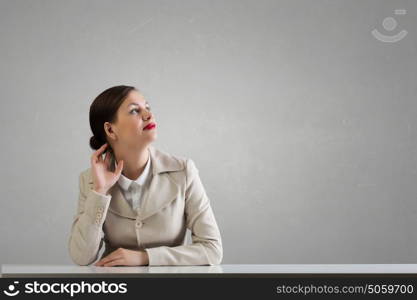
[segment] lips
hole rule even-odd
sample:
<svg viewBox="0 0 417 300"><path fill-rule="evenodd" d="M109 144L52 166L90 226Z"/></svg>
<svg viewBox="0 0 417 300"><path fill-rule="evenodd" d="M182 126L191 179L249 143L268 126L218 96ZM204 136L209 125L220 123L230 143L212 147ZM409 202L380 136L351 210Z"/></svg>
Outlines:
<svg viewBox="0 0 417 300"><path fill-rule="evenodd" d="M143 130L148 130L152 129L156 127L156 124L152 122L153 123L150 123L143 128Z"/></svg>

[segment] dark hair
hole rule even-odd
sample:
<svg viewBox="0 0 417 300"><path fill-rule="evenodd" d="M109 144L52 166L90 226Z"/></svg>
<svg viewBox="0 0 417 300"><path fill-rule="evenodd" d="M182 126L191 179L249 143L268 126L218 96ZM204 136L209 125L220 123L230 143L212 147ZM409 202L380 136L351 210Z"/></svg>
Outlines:
<svg viewBox="0 0 417 300"><path fill-rule="evenodd" d="M104 127L104 122L109 122L113 123L117 121L117 111L131 90L139 90L132 86L120 85L106 89L95 98L90 107L89 116L90 127L93 134L89 141L90 147L94 150L98 149L107 142L107 136ZM111 150L110 144L106 150Z"/></svg>

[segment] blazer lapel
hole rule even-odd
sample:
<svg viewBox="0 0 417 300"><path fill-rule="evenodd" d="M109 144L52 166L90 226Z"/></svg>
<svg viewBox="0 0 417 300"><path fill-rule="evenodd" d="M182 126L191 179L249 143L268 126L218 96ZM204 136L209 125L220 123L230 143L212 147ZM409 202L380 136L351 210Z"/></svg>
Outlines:
<svg viewBox="0 0 417 300"><path fill-rule="evenodd" d="M159 150L151 145L149 146L152 168L152 177L149 188L143 198L143 202L138 211L138 215L142 220L154 214L165 207L172 201L177 198L178 195L182 188L169 176L169 172L180 171L185 167L178 159L169 154Z"/></svg>
<svg viewBox="0 0 417 300"><path fill-rule="evenodd" d="M141 204L137 211L133 210L124 197L118 184L116 183L113 185L109 192L112 196L112 198L108 209L120 216L133 219L139 218L142 220L154 214L162 209L177 197L181 189L179 185L169 176L168 172L183 170L185 166L176 158L169 154L155 148L154 146L150 145L149 148L151 160L152 176L149 188L143 196ZM93 183L91 175L89 183L92 189Z"/></svg>
<svg viewBox="0 0 417 300"><path fill-rule="evenodd" d="M137 218L137 214L131 207L124 197L118 184L116 183L110 188L109 193L112 197L110 202L109 209L110 210L114 213L120 216L128 218L135 219ZM90 175L89 186L90 184L90 189L93 189L93 181L91 176Z"/></svg>
<svg viewBox="0 0 417 300"><path fill-rule="evenodd" d="M135 219L137 218L137 213L132 208L126 200L123 195L121 189L117 183L112 187L112 190L111 192L112 198L110 202L109 209L110 210L116 214L120 216L128 218Z"/></svg>

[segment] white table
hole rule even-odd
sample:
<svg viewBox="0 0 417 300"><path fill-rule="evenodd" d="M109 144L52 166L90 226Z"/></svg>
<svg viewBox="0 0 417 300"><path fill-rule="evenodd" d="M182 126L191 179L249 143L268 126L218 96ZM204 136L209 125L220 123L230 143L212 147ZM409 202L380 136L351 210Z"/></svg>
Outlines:
<svg viewBox="0 0 417 300"><path fill-rule="evenodd" d="M400 274L417 275L417 264L228 264L209 266L171 266L107 267L84 266L70 265L28 265L6 264L1 266L1 276L5 278L24 277L129 277L156 277L160 276L169 277L180 277L186 275L194 277L205 277L209 276L214 277L219 276L223 277L228 276L247 276L253 274L261 274L266 276L277 275L322 275L331 274L335 275L358 274Z"/></svg>

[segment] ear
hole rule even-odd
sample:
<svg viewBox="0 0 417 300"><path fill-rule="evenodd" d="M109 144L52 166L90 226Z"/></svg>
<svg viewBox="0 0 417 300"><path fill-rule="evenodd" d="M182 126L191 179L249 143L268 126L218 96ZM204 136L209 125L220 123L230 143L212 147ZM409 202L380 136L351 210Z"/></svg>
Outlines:
<svg viewBox="0 0 417 300"><path fill-rule="evenodd" d="M105 122L104 125L104 130L108 138L113 139L111 140L115 140L117 139L117 135L116 134L114 125L109 122Z"/></svg>

